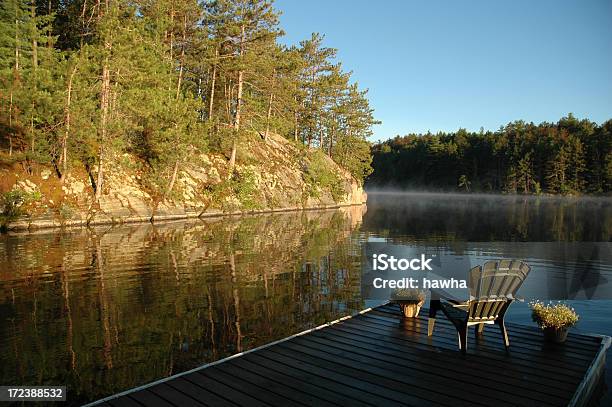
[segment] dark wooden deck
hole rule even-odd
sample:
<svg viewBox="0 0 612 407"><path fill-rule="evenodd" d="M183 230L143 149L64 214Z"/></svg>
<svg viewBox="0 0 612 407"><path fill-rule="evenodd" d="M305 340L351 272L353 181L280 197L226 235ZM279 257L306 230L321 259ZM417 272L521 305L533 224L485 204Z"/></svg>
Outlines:
<svg viewBox="0 0 612 407"><path fill-rule="evenodd" d="M221 406L237 405L256 406L268 405L277 406L300 405L327 406L401 405L420 406L552 406L585 405L602 372L609 338L571 333L564 346L544 346L539 329L507 323L512 348L506 353L497 326L486 327L483 337L477 340L473 328L469 335L467 356L458 351L456 330L444 317L438 318L433 337L427 338L427 311L416 320L403 319L396 305L385 305L319 329L180 375L94 403L103 406Z"/></svg>

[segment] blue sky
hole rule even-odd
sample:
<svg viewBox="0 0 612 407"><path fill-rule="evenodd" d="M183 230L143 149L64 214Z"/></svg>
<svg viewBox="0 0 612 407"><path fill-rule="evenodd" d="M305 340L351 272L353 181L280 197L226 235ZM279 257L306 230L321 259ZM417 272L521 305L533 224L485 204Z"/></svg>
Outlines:
<svg viewBox="0 0 612 407"><path fill-rule="evenodd" d="M325 46L338 48L338 59L363 89L368 87L370 102L382 124L374 129L374 139L383 139L412 132L451 131L461 127L469 130L496 129L510 121L521 119L534 122L555 121L570 112L581 118L588 118L599 123L612 118L612 1L602 0L577 1L553 0L462 1L364 0L277 0L274 7L281 11L281 25L287 34L281 41L294 45L314 32L325 34Z"/></svg>

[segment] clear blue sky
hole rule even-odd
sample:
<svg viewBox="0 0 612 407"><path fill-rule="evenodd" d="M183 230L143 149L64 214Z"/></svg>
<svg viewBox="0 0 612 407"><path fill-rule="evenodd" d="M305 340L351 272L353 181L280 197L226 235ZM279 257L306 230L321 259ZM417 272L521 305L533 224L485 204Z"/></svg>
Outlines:
<svg viewBox="0 0 612 407"><path fill-rule="evenodd" d="M338 58L362 88L369 88L370 101L377 118L384 123L375 128L375 139L383 139L412 132L451 131L463 127L469 130L496 129L510 121L521 119L534 122L555 121L570 112L581 118L588 118L599 123L612 118L612 0L549 0L545 1L519 0L496 1L488 0L441 1L385 0L276 0L275 7L282 12L281 25L287 34L281 41L294 45L314 32L325 34L325 46L338 48Z"/></svg>

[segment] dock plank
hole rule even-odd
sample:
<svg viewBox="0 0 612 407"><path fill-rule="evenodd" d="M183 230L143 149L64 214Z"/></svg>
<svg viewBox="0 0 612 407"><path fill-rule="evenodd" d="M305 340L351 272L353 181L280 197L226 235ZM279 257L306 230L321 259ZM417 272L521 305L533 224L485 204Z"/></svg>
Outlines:
<svg viewBox="0 0 612 407"><path fill-rule="evenodd" d="M209 375L202 371L199 371L183 377L195 385L207 389L209 389L218 395L222 396L231 402L238 405L266 406L266 404L260 401L260 400L242 392L236 390L232 387L221 381L210 377Z"/></svg>
<svg viewBox="0 0 612 407"><path fill-rule="evenodd" d="M293 397L287 397L285 393L277 389L277 392L272 391L273 383L269 380L258 381L256 376L248 372L233 370L230 363L226 367L222 368L215 366L208 370L207 374L227 383L233 388L238 391L245 392L253 395L258 399L268 405L275 407L283 407L291 404L304 405Z"/></svg>
<svg viewBox="0 0 612 407"><path fill-rule="evenodd" d="M502 388L506 385L515 390L520 389L533 389L533 383L539 384L537 392L556 395L559 389L559 382L535 375L528 375L523 372L516 372L512 370L506 370L503 383L496 378L501 367L479 364L466 360L462 366L449 362L448 357L437 353L430 353L425 356L417 349L410 347L398 350L385 346L382 350L380 341L368 337L349 334L339 331L329 332L318 333L308 337L313 341L320 341L331 346L344 346L356 353L360 353L364 350L375 349L375 355L382 360L389 358L393 360L403 360L408 363L417 371L425 370L433 372L442 372L446 374L454 374L460 379L465 373L465 368L470 369L470 374L474 379L491 380L496 383L497 388ZM571 392L571 389L566 386L562 386L563 392Z"/></svg>
<svg viewBox="0 0 612 407"><path fill-rule="evenodd" d="M427 337L427 311L413 319L404 319L396 305L384 305L374 309L242 354L186 373L177 375L127 393L109 397L92 404L119 407L192 405L197 406L427 406L552 406L587 405L589 394L583 390L597 387L588 380L600 377L601 362L609 339L572 332L564 345L545 345L537 328L507 323L511 348L507 352L496 326L487 327L481 337L470 331L466 356L458 351L456 330L447 319L438 317L433 337Z"/></svg>
<svg viewBox="0 0 612 407"><path fill-rule="evenodd" d="M170 386L182 392L188 394L208 406L214 407L223 406L236 406L237 404L232 403L228 400L210 391L199 386L195 386L190 382L180 377L173 380L166 382Z"/></svg>
<svg viewBox="0 0 612 407"><path fill-rule="evenodd" d="M174 407L178 404L174 404L168 401L147 389L142 390L129 396L132 400L133 399L145 406Z"/></svg>
<svg viewBox="0 0 612 407"><path fill-rule="evenodd" d="M288 404L307 405L311 405L315 404L323 406L334 406L334 404L322 399L315 397L314 394L304 393L298 389L289 387L281 380L273 380L268 371L262 374L255 373L242 367L238 366L234 363L226 363L218 366L219 369L235 377L239 377L260 388L264 388L275 394L281 396L285 401L279 403L283 406Z"/></svg>
<svg viewBox="0 0 612 407"><path fill-rule="evenodd" d="M287 380L294 377L287 374L283 374L272 365L269 364L264 368L243 358L238 358L233 364L237 365L239 368L247 370L259 375L264 379L267 378L281 384L289 390L296 391L300 394L306 394L306 399L309 405L342 405L347 402L347 398L334 391L327 390L325 387L318 386L311 382L304 380ZM354 399L350 399L350 406L361 407L368 405Z"/></svg>
<svg viewBox="0 0 612 407"><path fill-rule="evenodd" d="M406 349L413 349L422 352L426 352L434 348L437 353L442 354L449 359L446 364L451 364L461 359L461 355L454 354L457 348L456 343L452 343L451 339L437 338L406 337L401 335L392 337L380 333L381 328L377 327L371 327L364 324L357 327L346 325L335 327L327 332L332 332L336 334L342 333L357 338L365 337L370 338L379 342L398 344ZM520 373L538 372L538 370L530 370L524 368L527 366L532 366L534 361L525 360L519 357L514 353L508 354L502 349L493 352L488 355L484 355L485 349L479 349L481 357L487 357L487 362L483 367L481 363L478 365L484 368L488 366L495 367L499 369L518 369ZM573 384L577 380L575 376L580 376L580 370L577 375L571 376L568 371L564 377L566 381ZM539 366L539 371L551 371L553 374L558 371L558 367ZM468 348L468 353L479 354L474 351L473 346Z"/></svg>
<svg viewBox="0 0 612 407"><path fill-rule="evenodd" d="M368 399L368 393L362 394L361 390L339 385L335 382L297 368L296 367L264 358L257 354L250 354L246 360L251 361L258 362L260 367L265 369L274 370L287 376L287 379L299 384L304 383L308 383L315 386L316 394L320 396L331 393L336 394L344 403L339 405L347 404L348 405L372 405L362 399ZM323 388L326 393L317 390Z"/></svg>
<svg viewBox="0 0 612 407"><path fill-rule="evenodd" d="M123 396L109 401L105 406L108 405L115 407L142 407L142 405L134 400L127 396Z"/></svg>
<svg viewBox="0 0 612 407"><path fill-rule="evenodd" d="M429 364L423 369L416 368L408 360L386 356L376 352L364 351L358 348L335 343L301 339L298 344L313 350L309 354L327 359L326 352L346 359L349 364L356 366L360 366L370 372L382 375L395 374L396 379L414 387L415 392L426 393L433 387L439 387L439 393L452 397L463 394L468 396L466 401L473 403L478 403L480 384L474 383L471 377L464 377L465 373L442 369L437 369L434 364ZM526 396L539 401L544 405L555 399L559 402L563 400L554 392L546 394L530 389L523 389L521 393L517 394L516 388L503 382L498 382L496 386L490 391L488 396L498 400L497 405L506 405L506 400L511 399L527 401ZM313 353L320 348L322 352Z"/></svg>

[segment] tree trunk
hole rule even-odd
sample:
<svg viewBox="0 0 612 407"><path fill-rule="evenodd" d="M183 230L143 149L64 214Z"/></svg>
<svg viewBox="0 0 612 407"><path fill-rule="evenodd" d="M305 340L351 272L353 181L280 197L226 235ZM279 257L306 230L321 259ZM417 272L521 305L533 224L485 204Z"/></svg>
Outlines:
<svg viewBox="0 0 612 407"><path fill-rule="evenodd" d="M36 95L37 85L37 79L38 57L38 50L37 46L36 33L34 33L32 40L32 65L34 72L34 92ZM34 94L31 105L30 124L31 148L32 153L34 153L35 149L34 119L34 113L36 97ZM31 19L35 22L36 17L36 11L35 2L31 6Z"/></svg>
<svg viewBox="0 0 612 407"><path fill-rule="evenodd" d="M298 116L298 112L297 107L294 111L294 141L298 143L299 127ZM297 95L294 99L297 106Z"/></svg>
<svg viewBox="0 0 612 407"><path fill-rule="evenodd" d="M328 148L328 156L331 157L332 157L332 152L333 144L335 133L335 124L332 124L332 130L330 133L330 138Z"/></svg>
<svg viewBox="0 0 612 407"><path fill-rule="evenodd" d="M35 101L34 103L34 99L31 104L31 112L32 110L30 117L30 128L31 146L31 150L33 154L35 150L35 144L34 125L34 120L33 122L34 115Z"/></svg>
<svg viewBox="0 0 612 407"><path fill-rule="evenodd" d="M241 117L241 113L242 99L243 89L244 73L241 69L238 74L238 80L237 101L234 126L236 130L240 130Z"/></svg>
<svg viewBox="0 0 612 407"><path fill-rule="evenodd" d="M266 121L266 127L264 136L264 140L268 141L270 120L272 112L272 107L274 95L274 89L276 72L274 69L273 73L272 80L271 92L270 92Z"/></svg>
<svg viewBox="0 0 612 407"><path fill-rule="evenodd" d="M100 144L99 148L98 157L98 166L96 183L95 188L95 198L97 202L101 196L104 178L103 177L103 168L102 163L104 152L103 144Z"/></svg>
<svg viewBox="0 0 612 407"><path fill-rule="evenodd" d="M15 73L16 75L19 70L19 37L18 35L19 31L19 22L17 18L15 20Z"/></svg>
<svg viewBox="0 0 612 407"><path fill-rule="evenodd" d="M271 93L269 99L268 109L267 113L266 122L266 127L264 135L264 140L266 141L268 140L270 123L271 116L272 110L272 106L274 95L275 94Z"/></svg>
<svg viewBox="0 0 612 407"><path fill-rule="evenodd" d="M238 80L237 101L235 119L234 126L236 130L240 129L241 114L242 100L243 89L244 75L244 71L241 69L238 73ZM244 55L245 30L245 26L241 26L240 50L239 54L241 58L240 62L243 63L242 58Z"/></svg>
<svg viewBox="0 0 612 407"><path fill-rule="evenodd" d="M319 142L320 146L319 146L322 151L324 151L324 145L323 134L323 130L321 129L319 133Z"/></svg>
<svg viewBox="0 0 612 407"><path fill-rule="evenodd" d="M230 158L229 167L228 178L231 178L234 170L235 164L236 153L237 145L236 138L240 129L241 119L242 96L243 92L244 72L242 69L238 72L238 83L236 111L235 116L234 127L236 131L232 143L232 149ZM241 58L244 55L245 27L241 25L240 53L239 54Z"/></svg>
<svg viewBox="0 0 612 407"><path fill-rule="evenodd" d="M47 49L51 50L51 31L49 28L47 35ZM52 12L52 7L51 0L48 0L48 16L51 16Z"/></svg>
<svg viewBox="0 0 612 407"><path fill-rule="evenodd" d="M179 162L178 158L175 162L175 163L173 171L170 182L166 191L165 196L169 195L173 189L176 179L179 167Z"/></svg>
<svg viewBox="0 0 612 407"><path fill-rule="evenodd" d="M186 37L187 15L184 16L184 21L182 33L182 39L183 43L182 43L180 59L179 66L179 73L177 86L176 97L177 101L181 93L180 92L183 76L184 67L185 45Z"/></svg>
<svg viewBox="0 0 612 407"><path fill-rule="evenodd" d="M101 105L101 118L100 123L101 133L99 142L98 169L95 197L98 201L102 193L104 179L103 172L104 146L107 140L107 129L110 89L110 74L108 56L104 62L102 74ZM110 43L106 43L104 47L108 50L112 49Z"/></svg>
<svg viewBox="0 0 612 407"><path fill-rule="evenodd" d="M36 33L34 33L34 35L32 39L32 60L34 69L36 70L38 66L38 45L36 37ZM31 17L35 25L36 13L36 6L34 1L31 6Z"/></svg>
<svg viewBox="0 0 612 407"><path fill-rule="evenodd" d="M232 143L232 147L229 164L229 169L228 178L232 177L235 165L236 154L237 144L235 138Z"/></svg>
<svg viewBox="0 0 612 407"><path fill-rule="evenodd" d="M12 126L13 104L13 89L11 88L10 96L9 117L9 156L12 156L13 145L12 140L13 131Z"/></svg>
<svg viewBox="0 0 612 407"><path fill-rule="evenodd" d="M218 47L215 50L215 60L213 66L211 85L210 91L209 106L208 119L212 121L213 107L214 102L215 86L216 80L217 64L217 60L219 52Z"/></svg>
<svg viewBox="0 0 612 407"><path fill-rule="evenodd" d="M71 100L73 80L77 70L77 65L76 63L70 75L67 88L67 95L65 113L65 131L64 136L62 140L62 155L61 159L62 163L62 171L60 179L61 182L64 183L67 172L67 140L69 136L70 129L71 123Z"/></svg>
<svg viewBox="0 0 612 407"><path fill-rule="evenodd" d="M181 52L179 62L179 74L177 84L176 95L175 99L177 104L180 96L181 87L182 83L184 67L185 46L186 36L187 21L187 17L185 14L182 35L182 41ZM179 167L179 158L175 162L171 178L168 187L164 196L169 195L173 189L176 179Z"/></svg>
<svg viewBox="0 0 612 407"><path fill-rule="evenodd" d="M173 28L174 30L174 13L175 15L174 8L174 3L172 3L171 9L170 36L170 61L172 61L174 56L173 53L173 47L174 33Z"/></svg>

